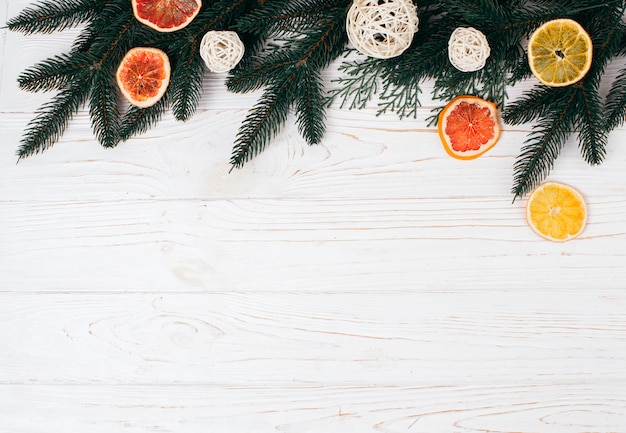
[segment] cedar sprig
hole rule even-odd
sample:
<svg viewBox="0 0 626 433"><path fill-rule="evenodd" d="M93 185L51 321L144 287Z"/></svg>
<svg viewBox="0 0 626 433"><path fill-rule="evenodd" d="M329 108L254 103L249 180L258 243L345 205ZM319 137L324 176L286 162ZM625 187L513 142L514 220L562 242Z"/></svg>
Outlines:
<svg viewBox="0 0 626 433"><path fill-rule="evenodd" d="M343 62L338 68L338 72L342 75L338 78L331 81L339 85L329 90L327 99L325 105L329 106L335 101L339 101L339 108L358 109L364 109L369 101L377 94L380 83L381 74L384 73L384 61L373 58L369 58L362 61Z"/></svg>

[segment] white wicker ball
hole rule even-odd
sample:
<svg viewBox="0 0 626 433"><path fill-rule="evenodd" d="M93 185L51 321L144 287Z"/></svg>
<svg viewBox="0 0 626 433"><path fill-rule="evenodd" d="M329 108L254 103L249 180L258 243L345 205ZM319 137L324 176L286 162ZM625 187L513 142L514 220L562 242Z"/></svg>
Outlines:
<svg viewBox="0 0 626 433"><path fill-rule="evenodd" d="M209 31L203 36L200 46L200 55L211 72L221 73L229 71L237 65L241 59L246 48L236 32L230 31Z"/></svg>
<svg viewBox="0 0 626 433"><path fill-rule="evenodd" d="M448 45L448 51L449 59L454 67L463 72L471 72L481 70L485 65L486 61L490 55L490 47L486 36L480 31L471 27L460 27L454 30L450 37Z"/></svg>
<svg viewBox="0 0 626 433"><path fill-rule="evenodd" d="M417 11L417 6L410 0L355 0L348 12L346 25L348 38L354 47L361 53L371 57L383 59L399 56L403 52L411 45L414 35L418 28L419 21Z"/></svg>

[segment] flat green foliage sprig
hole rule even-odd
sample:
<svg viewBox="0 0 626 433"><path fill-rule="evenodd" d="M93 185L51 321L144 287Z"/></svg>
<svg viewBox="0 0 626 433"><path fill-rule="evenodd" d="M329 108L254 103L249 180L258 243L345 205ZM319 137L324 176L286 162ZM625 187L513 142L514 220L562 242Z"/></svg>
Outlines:
<svg viewBox="0 0 626 433"><path fill-rule="evenodd" d="M324 136L327 107L334 101L350 109L364 108L376 98L379 113L394 112L401 118L416 118L424 82L432 83L432 97L443 105L460 94L471 94L493 101L501 108L504 121L512 125L530 122L534 125L515 163L512 192L515 197L523 196L545 179L570 136L575 133L582 158L594 166L605 159L609 133L622 124L626 115L626 67L620 70L606 97L600 92L607 65L626 56L626 27L623 22L626 0L418 0L419 29L410 47L400 56L385 60L361 56L340 65L341 77L329 85L322 80L321 72L350 50L346 34L346 17L353 0L204 0L199 14L185 29L170 33L160 33L134 20L130 0L46 0L26 9L6 24L9 29L26 33L50 33L79 25L83 28L70 51L39 62L18 76L19 87L28 91L55 91L56 95L39 109L27 128L18 150L19 159L42 151L57 142L74 114L87 104L94 134L103 146L111 147L151 128L168 109L177 120L188 120L195 112L202 94L203 78L207 72L198 52L201 38L209 30L236 30L246 46L246 55L225 80L229 91L241 93L262 89L262 96L245 118L235 138L231 160L232 167L240 167L264 149L281 130L290 112L294 112L300 134L310 144L320 143ZM593 42L593 64L584 79L568 87L551 88L538 84L515 101L508 100L507 88L531 77L524 45L529 34L546 21L558 18L573 18L589 32ZM171 82L163 98L151 108L121 107L114 72L125 53L134 46L151 46L166 50L172 64ZM486 35L492 52L483 69L473 72L460 72L448 61L448 40L456 27L474 27ZM434 111L430 121L436 122L438 110Z"/></svg>

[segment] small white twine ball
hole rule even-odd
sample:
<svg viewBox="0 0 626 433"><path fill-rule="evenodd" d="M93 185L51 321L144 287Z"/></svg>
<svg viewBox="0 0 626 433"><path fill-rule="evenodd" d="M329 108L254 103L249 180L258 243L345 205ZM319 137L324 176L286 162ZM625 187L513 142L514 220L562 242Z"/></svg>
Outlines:
<svg viewBox="0 0 626 433"><path fill-rule="evenodd" d="M398 56L410 46L419 23L416 5L410 0L354 0L347 16L347 34L350 42L361 53L371 57L385 59Z"/></svg>
<svg viewBox="0 0 626 433"><path fill-rule="evenodd" d="M455 29L449 39L448 48L449 59L454 67L463 72L472 72L482 69L485 65L486 61L490 55L490 47L486 36L480 31L471 27L460 27Z"/></svg>
<svg viewBox="0 0 626 433"><path fill-rule="evenodd" d="M200 54L206 65L211 72L220 73L227 72L236 66L243 56L245 50L245 46L236 32L230 31L208 31L202 39L199 50Z"/></svg>

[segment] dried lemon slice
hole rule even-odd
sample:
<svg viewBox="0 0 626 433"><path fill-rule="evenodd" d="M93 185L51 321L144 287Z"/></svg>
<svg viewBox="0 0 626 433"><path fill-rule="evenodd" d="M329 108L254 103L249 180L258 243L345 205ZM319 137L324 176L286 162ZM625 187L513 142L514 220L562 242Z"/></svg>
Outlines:
<svg viewBox="0 0 626 433"><path fill-rule="evenodd" d="M555 182L546 182L535 189L528 198L526 209L526 215L528 223L535 232L548 240L560 242L571 240L576 237L583 231L586 224L587 212L585 201L580 192L570 186Z"/></svg>
<svg viewBox="0 0 626 433"><path fill-rule="evenodd" d="M559 87L570 85L582 79L589 70L592 62L592 53L593 49L591 38L581 25L572 19L557 19L545 23L533 32L529 39L528 50L528 60L531 71L539 81L548 86Z"/></svg>

